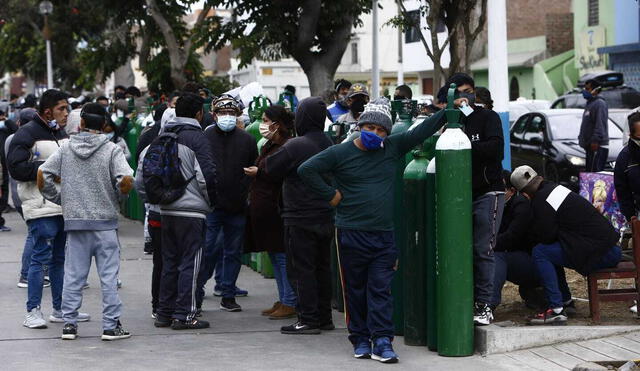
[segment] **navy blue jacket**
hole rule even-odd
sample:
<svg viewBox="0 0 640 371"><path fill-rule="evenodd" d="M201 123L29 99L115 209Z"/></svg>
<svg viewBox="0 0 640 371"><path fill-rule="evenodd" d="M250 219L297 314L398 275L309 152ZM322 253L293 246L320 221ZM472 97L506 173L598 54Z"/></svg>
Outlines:
<svg viewBox="0 0 640 371"><path fill-rule="evenodd" d="M609 145L608 122L608 106L606 102L603 98L597 96L588 100L584 111L579 135L578 140L581 147L586 149L589 148L591 143L597 143L600 145Z"/></svg>

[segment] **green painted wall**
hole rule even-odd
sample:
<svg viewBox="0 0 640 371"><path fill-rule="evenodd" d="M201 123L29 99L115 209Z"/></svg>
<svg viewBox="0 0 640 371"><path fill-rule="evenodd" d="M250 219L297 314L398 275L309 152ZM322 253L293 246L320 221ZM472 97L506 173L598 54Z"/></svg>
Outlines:
<svg viewBox="0 0 640 371"><path fill-rule="evenodd" d="M606 35L607 45L613 45L615 42L615 0L599 0L599 25L606 27ZM574 14L574 39L576 46L579 40L578 37L582 30L588 27L588 0L574 0L572 3L572 10Z"/></svg>
<svg viewBox="0 0 640 371"><path fill-rule="evenodd" d="M529 99L533 99L534 84L533 75L533 68L529 67L520 67L518 68L509 68L509 78L508 76L509 85L514 77L518 80L520 97L524 97ZM482 71L474 71L473 76L476 86L483 86L488 88L488 71L484 70Z"/></svg>

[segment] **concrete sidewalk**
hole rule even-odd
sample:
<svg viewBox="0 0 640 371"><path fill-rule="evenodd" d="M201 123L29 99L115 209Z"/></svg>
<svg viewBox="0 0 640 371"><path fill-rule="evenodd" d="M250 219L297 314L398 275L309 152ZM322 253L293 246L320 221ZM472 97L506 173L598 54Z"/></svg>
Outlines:
<svg viewBox="0 0 640 371"><path fill-rule="evenodd" d="M325 370L329 369L352 370L385 369L398 366L380 364L374 361L353 359L342 314L334 312L334 320L339 329L316 336L302 336L280 335L279 328L290 321L273 321L261 316L260 311L273 303L276 297L275 280L267 280L243 266L238 286L249 290L249 297L237 299L244 309L239 313L229 313L218 310L219 299L212 296L210 287L204 303L204 319L211 322L212 328L199 332L192 331L178 332L169 329L156 329L150 316L150 295L151 257L142 254L142 227L140 223L122 219L120 234L122 249L121 279L124 284L120 292L124 307L122 323L134 336L130 339L113 342L100 342L101 326L101 303L98 279L93 268L89 280L91 287L84 291L83 311L92 315L91 322L79 324L79 339L72 341L60 341L62 324L50 324L45 330L33 330L22 327L27 290L16 287L25 235L25 224L15 212L5 215L12 232L0 233L0 306L5 314L0 325L0 355L3 369L16 370L98 370L109 369L164 370L207 369L242 370L252 369L261 370ZM560 361L554 362L554 356L561 357L565 365L568 361L565 355L543 350L532 355L523 351L485 357L443 358L423 347L407 347L399 336L394 342L403 369L463 370L485 370L548 369L549 363L556 368L562 368ZM640 337L629 337L617 341L638 349L627 350L633 354L640 353ZM42 308L47 318L51 311L50 291L46 288ZM550 357L539 356L540 352Z"/></svg>

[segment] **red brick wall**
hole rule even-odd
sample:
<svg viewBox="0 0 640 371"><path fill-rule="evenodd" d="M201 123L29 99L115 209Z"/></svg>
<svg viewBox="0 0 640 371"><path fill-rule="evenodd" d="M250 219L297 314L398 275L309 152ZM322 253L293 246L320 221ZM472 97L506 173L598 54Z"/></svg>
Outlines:
<svg viewBox="0 0 640 371"><path fill-rule="evenodd" d="M549 35L546 31L546 15L556 13L571 13L571 0L507 0L507 25L508 39L515 39L545 35Z"/></svg>
<svg viewBox="0 0 640 371"><path fill-rule="evenodd" d="M545 23L546 29L546 39L547 49L549 56L553 56L559 54L568 50L573 49L574 45L573 24L573 13L552 13L546 15Z"/></svg>

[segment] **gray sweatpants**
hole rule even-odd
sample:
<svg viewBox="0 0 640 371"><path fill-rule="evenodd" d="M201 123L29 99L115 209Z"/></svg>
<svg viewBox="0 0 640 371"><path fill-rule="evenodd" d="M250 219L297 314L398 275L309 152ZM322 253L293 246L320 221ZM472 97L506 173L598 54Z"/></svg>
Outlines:
<svg viewBox="0 0 640 371"><path fill-rule="evenodd" d="M117 287L117 280L120 262L120 254L119 243L116 230L108 230L104 231L67 231L67 244L65 258L65 271L62 298L62 309L64 322L76 324L78 312L82 304L82 288L87 280L92 258L95 258L98 275L101 281L103 308L103 330L111 330L115 328L121 313L122 304L119 297Z"/></svg>
<svg viewBox="0 0 640 371"><path fill-rule="evenodd" d="M475 302L486 304L492 303L494 274L495 270L495 259L493 251L495 247L497 235L499 230L503 212L505 195L502 193L491 192L483 195L473 201L473 252L474 274L474 290Z"/></svg>

